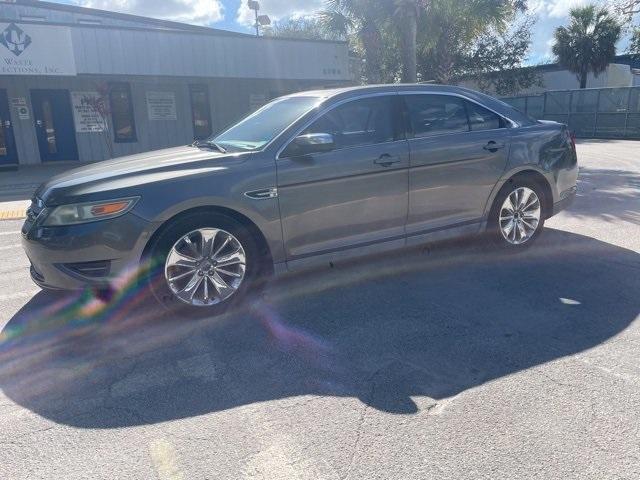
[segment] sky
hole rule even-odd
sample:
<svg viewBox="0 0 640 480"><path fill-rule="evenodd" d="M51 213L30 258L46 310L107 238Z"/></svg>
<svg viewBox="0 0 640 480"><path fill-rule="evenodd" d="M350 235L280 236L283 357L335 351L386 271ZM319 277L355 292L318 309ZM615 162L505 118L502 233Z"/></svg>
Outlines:
<svg viewBox="0 0 640 480"><path fill-rule="evenodd" d="M253 12L248 9L246 0L51 0L60 3L67 3L113 11L177 21L243 32L251 32L253 21ZM552 61L551 47L555 28L566 23L571 8L593 2L593 0L528 0L529 10L537 16L532 45L527 63L531 64L546 63ZM261 13L269 15L272 21L282 20L290 16L310 15L322 8L323 0L260 0ZM623 39L619 47L619 53L624 53L626 43ZM599 4L608 0L595 0Z"/></svg>

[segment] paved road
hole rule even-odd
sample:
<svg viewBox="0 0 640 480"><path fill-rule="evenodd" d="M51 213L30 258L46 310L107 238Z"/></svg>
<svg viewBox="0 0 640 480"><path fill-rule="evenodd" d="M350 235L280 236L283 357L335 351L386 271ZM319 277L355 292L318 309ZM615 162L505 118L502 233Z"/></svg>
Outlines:
<svg viewBox="0 0 640 480"><path fill-rule="evenodd" d="M500 479L640 479L640 175L639 142L592 142L579 145L582 168L578 201L571 210L551 220L541 241L526 254L503 256L469 242L402 253L279 281L246 311L221 319L190 322L164 316L147 304L143 293L131 290L108 306L81 296L56 296L39 292L28 280L27 263L18 246L18 222L0 222L0 470L1 479L244 479Z"/></svg>

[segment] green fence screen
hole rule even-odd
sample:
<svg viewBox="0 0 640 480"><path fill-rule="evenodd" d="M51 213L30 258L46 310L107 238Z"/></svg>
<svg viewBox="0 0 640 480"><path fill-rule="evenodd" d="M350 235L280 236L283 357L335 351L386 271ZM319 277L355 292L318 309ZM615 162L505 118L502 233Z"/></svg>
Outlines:
<svg viewBox="0 0 640 480"><path fill-rule="evenodd" d="M587 138L627 138L640 139L640 87L625 87L558 91L550 91L537 95L502 98L507 103L537 119L552 120L568 124L578 137Z"/></svg>

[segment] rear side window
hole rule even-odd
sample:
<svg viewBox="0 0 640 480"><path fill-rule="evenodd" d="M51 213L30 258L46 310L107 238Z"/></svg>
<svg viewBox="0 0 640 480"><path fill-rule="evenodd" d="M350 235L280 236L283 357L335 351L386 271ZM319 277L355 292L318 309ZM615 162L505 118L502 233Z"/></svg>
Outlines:
<svg viewBox="0 0 640 480"><path fill-rule="evenodd" d="M333 135L336 149L375 144L387 142L398 139L397 129L398 125L395 121L393 97L389 96L382 97L373 97L349 102L339 106L328 112L317 120L303 132L303 134L318 133L327 133Z"/></svg>
<svg viewBox="0 0 640 480"><path fill-rule="evenodd" d="M409 120L409 125L412 131L414 138L418 138L447 133L461 132L465 132L469 131L469 125L465 108L464 101L458 97L442 95L407 95L405 98Z"/></svg>
<svg viewBox="0 0 640 480"><path fill-rule="evenodd" d="M466 103L470 126L472 131L490 130L494 129L503 128L504 126L503 120L496 114L477 104L470 102L464 102Z"/></svg>

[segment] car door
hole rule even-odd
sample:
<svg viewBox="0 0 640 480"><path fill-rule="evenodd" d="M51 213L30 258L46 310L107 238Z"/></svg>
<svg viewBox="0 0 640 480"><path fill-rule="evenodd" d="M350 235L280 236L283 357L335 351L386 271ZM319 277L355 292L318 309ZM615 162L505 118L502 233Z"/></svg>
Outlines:
<svg viewBox="0 0 640 480"><path fill-rule="evenodd" d="M334 144L332 150L300 154L295 150L293 142L281 153L277 161L278 191L285 250L289 262L316 255L346 250L353 247L372 246L380 242L395 241L404 245L404 229L407 212L409 151L401 121L399 95L385 94L350 100L337 105L312 122L301 134L323 133L332 135Z"/></svg>
<svg viewBox="0 0 640 480"><path fill-rule="evenodd" d="M478 104L454 95L436 94L408 94L403 96L409 131L410 161L409 188L409 208L407 224L407 234L410 238L449 227L469 227L471 231L480 225L487 201L492 190L506 167L510 135L506 120Z"/></svg>

